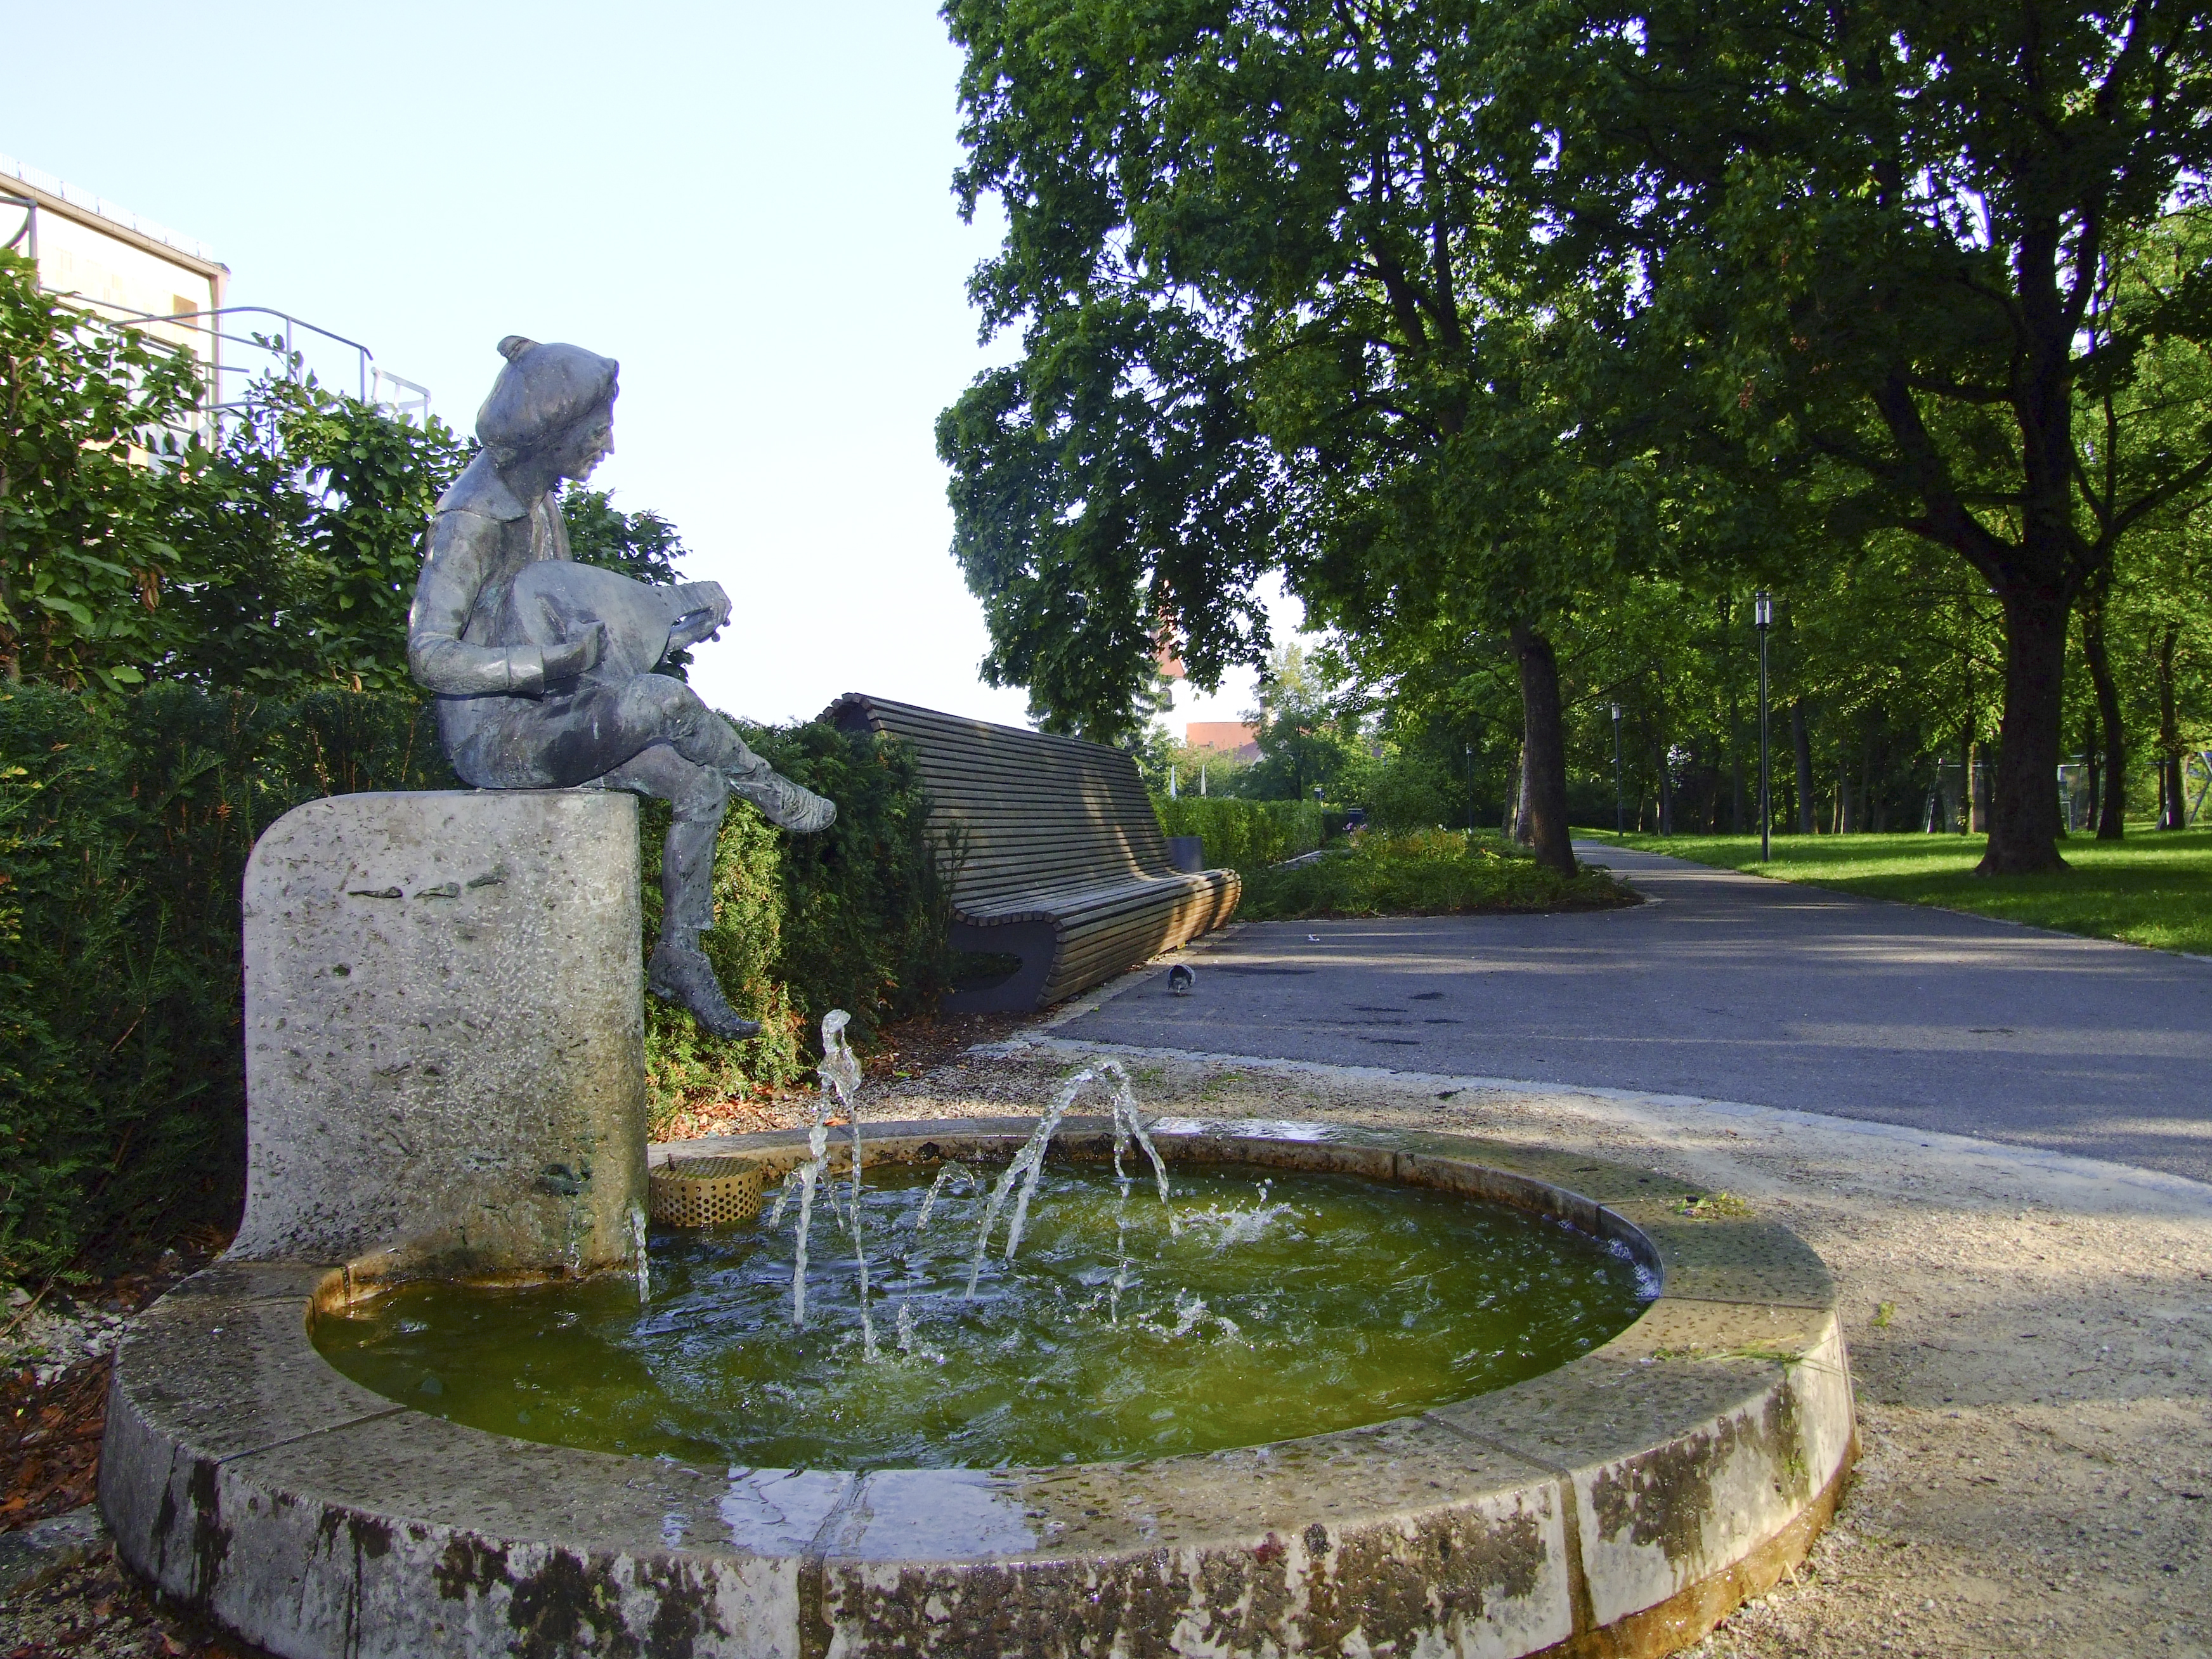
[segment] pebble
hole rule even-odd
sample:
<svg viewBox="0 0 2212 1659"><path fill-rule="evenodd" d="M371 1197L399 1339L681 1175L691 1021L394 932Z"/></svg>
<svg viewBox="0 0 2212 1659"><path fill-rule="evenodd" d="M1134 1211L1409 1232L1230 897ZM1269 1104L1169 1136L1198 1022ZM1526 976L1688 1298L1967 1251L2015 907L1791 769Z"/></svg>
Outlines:
<svg viewBox="0 0 2212 1659"><path fill-rule="evenodd" d="M130 1318L123 1314L70 1304L59 1309L42 1304L0 1339L0 1370L33 1370L39 1387L46 1387L74 1365L106 1357L114 1350L127 1328ZM33 1299L19 1289L9 1297L9 1306L19 1315Z"/></svg>

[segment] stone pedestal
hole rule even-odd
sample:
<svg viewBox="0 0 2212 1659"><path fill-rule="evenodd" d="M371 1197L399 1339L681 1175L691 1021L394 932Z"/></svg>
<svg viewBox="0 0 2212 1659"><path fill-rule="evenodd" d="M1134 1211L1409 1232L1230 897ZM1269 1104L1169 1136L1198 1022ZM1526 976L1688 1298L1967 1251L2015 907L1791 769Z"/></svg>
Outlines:
<svg viewBox="0 0 2212 1659"><path fill-rule="evenodd" d="M364 793L315 800L281 817L257 842L244 882L245 1017L249 1126L246 1210L233 1257L489 1276L596 1272L634 1261L633 1226L646 1201L641 930L635 800L618 793L531 791Z"/></svg>

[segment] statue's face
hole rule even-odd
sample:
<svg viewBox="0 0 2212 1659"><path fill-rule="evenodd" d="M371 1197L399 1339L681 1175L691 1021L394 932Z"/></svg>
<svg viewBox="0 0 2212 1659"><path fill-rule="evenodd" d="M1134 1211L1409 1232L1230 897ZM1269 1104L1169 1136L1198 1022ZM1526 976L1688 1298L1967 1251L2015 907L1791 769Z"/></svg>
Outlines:
<svg viewBox="0 0 2212 1659"><path fill-rule="evenodd" d="M603 404L590 416L573 424L561 440L556 457L560 476L580 482L586 480L599 461L613 453L611 404Z"/></svg>

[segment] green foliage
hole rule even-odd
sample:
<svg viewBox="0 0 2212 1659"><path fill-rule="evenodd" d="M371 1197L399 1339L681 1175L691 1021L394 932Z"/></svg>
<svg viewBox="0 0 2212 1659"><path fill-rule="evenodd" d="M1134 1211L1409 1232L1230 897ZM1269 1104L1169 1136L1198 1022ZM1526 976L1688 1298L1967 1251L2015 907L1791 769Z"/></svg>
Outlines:
<svg viewBox="0 0 2212 1659"><path fill-rule="evenodd" d="M626 513L613 506L611 493L570 482L564 486L559 504L575 561L606 568L650 586L672 584L679 580L678 562L688 555L679 533L670 521L648 508Z"/></svg>
<svg viewBox="0 0 2212 1659"><path fill-rule="evenodd" d="M408 690L404 634L430 510L469 453L441 422L417 427L307 380L264 380L248 396L248 416L210 442L194 361L42 295L28 264L0 254L0 660L9 678L113 691L156 679L292 696L322 684L393 693Z"/></svg>
<svg viewBox="0 0 2212 1659"><path fill-rule="evenodd" d="M1310 800L1260 800L1217 796L1202 798L1188 795L1171 799L1154 795L1153 805L1165 835L1201 836L1207 866L1233 868L1249 880L1275 864L1314 850L1322 843L1322 811Z"/></svg>
<svg viewBox="0 0 2212 1659"><path fill-rule="evenodd" d="M647 1047L651 1108L657 1126L696 1100L757 1093L803 1080L819 1055L820 1016L836 1006L854 1014L853 1036L863 1043L883 1021L919 1011L949 983L949 891L941 877L942 850L928 838L928 801L909 750L893 740L849 734L817 721L786 728L742 726L747 742L784 775L838 802L838 821L821 835L795 838L773 828L750 805L733 801L715 854L716 925L701 940L734 1006L763 1027L758 1037L731 1042L705 1034L688 1015L648 999ZM669 809L649 802L641 819L647 951L659 921L659 870Z"/></svg>
<svg viewBox="0 0 2212 1659"><path fill-rule="evenodd" d="M1987 867L1994 872L2057 867L2051 774L2058 756L2068 609L2100 581L2127 528L2201 485L2212 465L2212 429L2198 414L2185 443L2106 469L2113 448L2083 404L2126 380L2150 341L2212 338L2212 284L2201 258L2169 267L2171 280L2141 286L2125 279L2129 263L2175 210L2203 203L2212 106L2212 46L2189 13L2050 0L2002 9L1958 0L1918 6L1826 9L1809 4L1668 0L1624 31L1612 13L1577 6L1531 14L1516 56L1498 55L1500 125L1536 124L1557 156L1528 186L1546 194L1565 264L1586 283L1619 270L1638 273L1608 328L1620 379L1674 388L1707 438L1717 475L1771 513L1766 550L1741 545L1747 570L1787 584L1856 557L1870 533L1902 531L1929 574L1954 558L1999 602L2005 648L2002 752ZM1639 414L1633 402L1589 416L1626 433Z"/></svg>
<svg viewBox="0 0 2212 1659"><path fill-rule="evenodd" d="M1485 771L1499 763L1482 682L1510 641L1528 683L1528 795L1548 822L1560 757L1543 686L1552 651L1587 696L1622 611L1657 611L1674 586L1700 612L1762 583L1809 601L1851 586L1864 559L1924 608L1968 588L1947 671L1996 637L1998 661L1937 720L1898 716L1876 683L1921 667L1879 629L1864 663L1832 665L1831 741L1846 755L1899 753L2002 703L1991 870L2051 866L2069 607L2097 599L2126 538L2199 510L2212 470L2212 420L2172 368L2212 342L2212 282L2199 228L2212 150L2212 46L2195 13L2054 0L1838 9L1792 0L1676 0L1636 9L1480 1L1382 10L1274 0L1237 9L952 0L945 14L965 62L963 206L996 193L1009 228L973 287L988 328L1021 328L1022 362L981 378L939 424L939 450L955 471L956 548L993 626L993 672L1029 684L1044 705L1103 727L1122 719L1154 619L1179 629L1194 671L1262 648L1239 608L1254 573L1279 561L1314 621L1340 628L1362 680L1409 689L1421 725L1460 720ZM1740 678L1656 689L1692 646L1613 672L1649 676L1654 769L1723 769L1734 809L1743 720ZM2190 658L2178 631L2150 642L2159 745L2170 771L2186 738L2168 656Z"/></svg>
<svg viewBox="0 0 2212 1659"><path fill-rule="evenodd" d="M239 890L246 857L260 830L301 801L344 790L455 787L415 700L323 690L291 703L161 684L114 700L28 684L0 691L0 924L6 947L0 1003L0 1275L25 1274L131 1249L198 1225L225 1231L235 1217L242 1172L243 1122Z"/></svg>
<svg viewBox="0 0 2212 1659"><path fill-rule="evenodd" d="M219 446L186 452L162 480L172 535L185 578L170 588L162 651L142 663L147 677L289 697L321 685L412 696L405 656L406 621L432 507L465 462L469 450L439 421L422 428L393 420L374 405L330 392L312 380L258 382L249 397L250 418L228 427Z"/></svg>
<svg viewBox="0 0 2212 1659"><path fill-rule="evenodd" d="M1263 872L1248 884L1239 913L1253 920L1281 920L1333 916L1425 915L1617 908L1641 901L1604 871L1587 870L1565 877L1499 836L1454 830L1428 830L1406 832L1363 831L1345 850L1331 850L1310 863Z"/></svg>
<svg viewBox="0 0 2212 1659"><path fill-rule="evenodd" d="M1386 742L1378 755L1359 754L1346 765L1334 793L1340 801L1364 807L1369 829L1384 832L1421 830L1442 826L1455 817L1463 823L1467 815L1467 799L1441 757L1424 750Z"/></svg>
<svg viewBox="0 0 2212 1659"><path fill-rule="evenodd" d="M1261 678L1259 719L1255 729L1260 757L1235 781L1238 792L1257 799L1310 800L1318 784L1329 799L1342 795L1335 785L1345 768L1366 752L1357 713L1347 704L1340 667L1328 653L1312 653L1293 641L1272 653Z"/></svg>
<svg viewBox="0 0 2212 1659"><path fill-rule="evenodd" d="M183 557L168 539L163 471L143 463L148 447L174 455L201 393L191 358L156 346L137 331L112 329L41 293L32 262L0 250L0 669L10 683L29 678L113 690L142 681L147 664L161 655L166 632L159 611L165 586L180 579Z"/></svg>
<svg viewBox="0 0 2212 1659"><path fill-rule="evenodd" d="M26 1275L141 1249L198 1227L216 1237L234 1222L241 1189L244 1116L239 896L245 860L258 833L292 806L329 793L459 787L443 761L428 711L413 697L325 690L290 702L165 684L115 699L33 685L0 691L0 1276ZM744 804L732 805L716 855L717 925L702 938L735 1003L764 1025L759 1039L731 1044L704 1036L688 1016L647 1000L647 1054L653 1112L663 1120L698 1095L750 1092L801 1080L816 1056L818 1017L833 1006L853 1011L856 1032L921 1007L946 982L947 901L918 773L904 746L815 724L745 732L781 771L839 801L839 823L822 836L789 838ZM648 802L641 817L647 947L659 919L658 872L667 808Z"/></svg>
<svg viewBox="0 0 2212 1659"><path fill-rule="evenodd" d="M264 381L256 391L254 422L234 434L226 448L234 467L264 447L290 466L310 504L297 553L311 575L301 609L284 612L266 607L258 623L273 635L307 632L312 635L316 680L383 692L411 692L405 656L406 623L434 507L465 465L471 449L434 416L424 427L394 420L372 404L330 392L310 380ZM222 658L201 666L205 684L224 684ZM233 472L218 467L206 483L226 495Z"/></svg>
<svg viewBox="0 0 2212 1659"><path fill-rule="evenodd" d="M785 776L838 803L837 822L820 835L782 837L786 913L777 971L809 1027L802 1043L810 1055L817 1051L819 1017L833 1006L853 1014L853 1036L865 1042L884 1020L916 1012L945 985L945 944L951 919L951 892L944 875L952 850L932 840L927 826L929 799L910 748L894 740L845 733L818 720L777 729L739 724L747 742Z"/></svg>

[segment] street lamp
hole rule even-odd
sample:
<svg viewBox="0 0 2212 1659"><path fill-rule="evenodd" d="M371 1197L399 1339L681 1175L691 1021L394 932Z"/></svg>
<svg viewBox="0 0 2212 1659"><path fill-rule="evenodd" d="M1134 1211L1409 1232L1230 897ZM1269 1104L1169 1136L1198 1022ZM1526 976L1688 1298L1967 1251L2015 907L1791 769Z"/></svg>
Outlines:
<svg viewBox="0 0 2212 1659"><path fill-rule="evenodd" d="M1465 747L1464 752L1468 765L1469 792L1469 826L1471 833L1477 828L1476 813L1474 757L1475 751L1473 744L1469 742Z"/></svg>
<svg viewBox="0 0 2212 1659"><path fill-rule="evenodd" d="M1621 736L1621 706L1616 702L1610 705L1615 743L1616 800L1616 838L1625 835L1625 813L1623 784Z"/></svg>
<svg viewBox="0 0 2212 1659"><path fill-rule="evenodd" d="M1754 623L1759 637L1759 807L1762 863L1771 860L1771 806L1770 802L1768 635L1772 619L1772 602L1770 594L1763 588L1753 592Z"/></svg>

